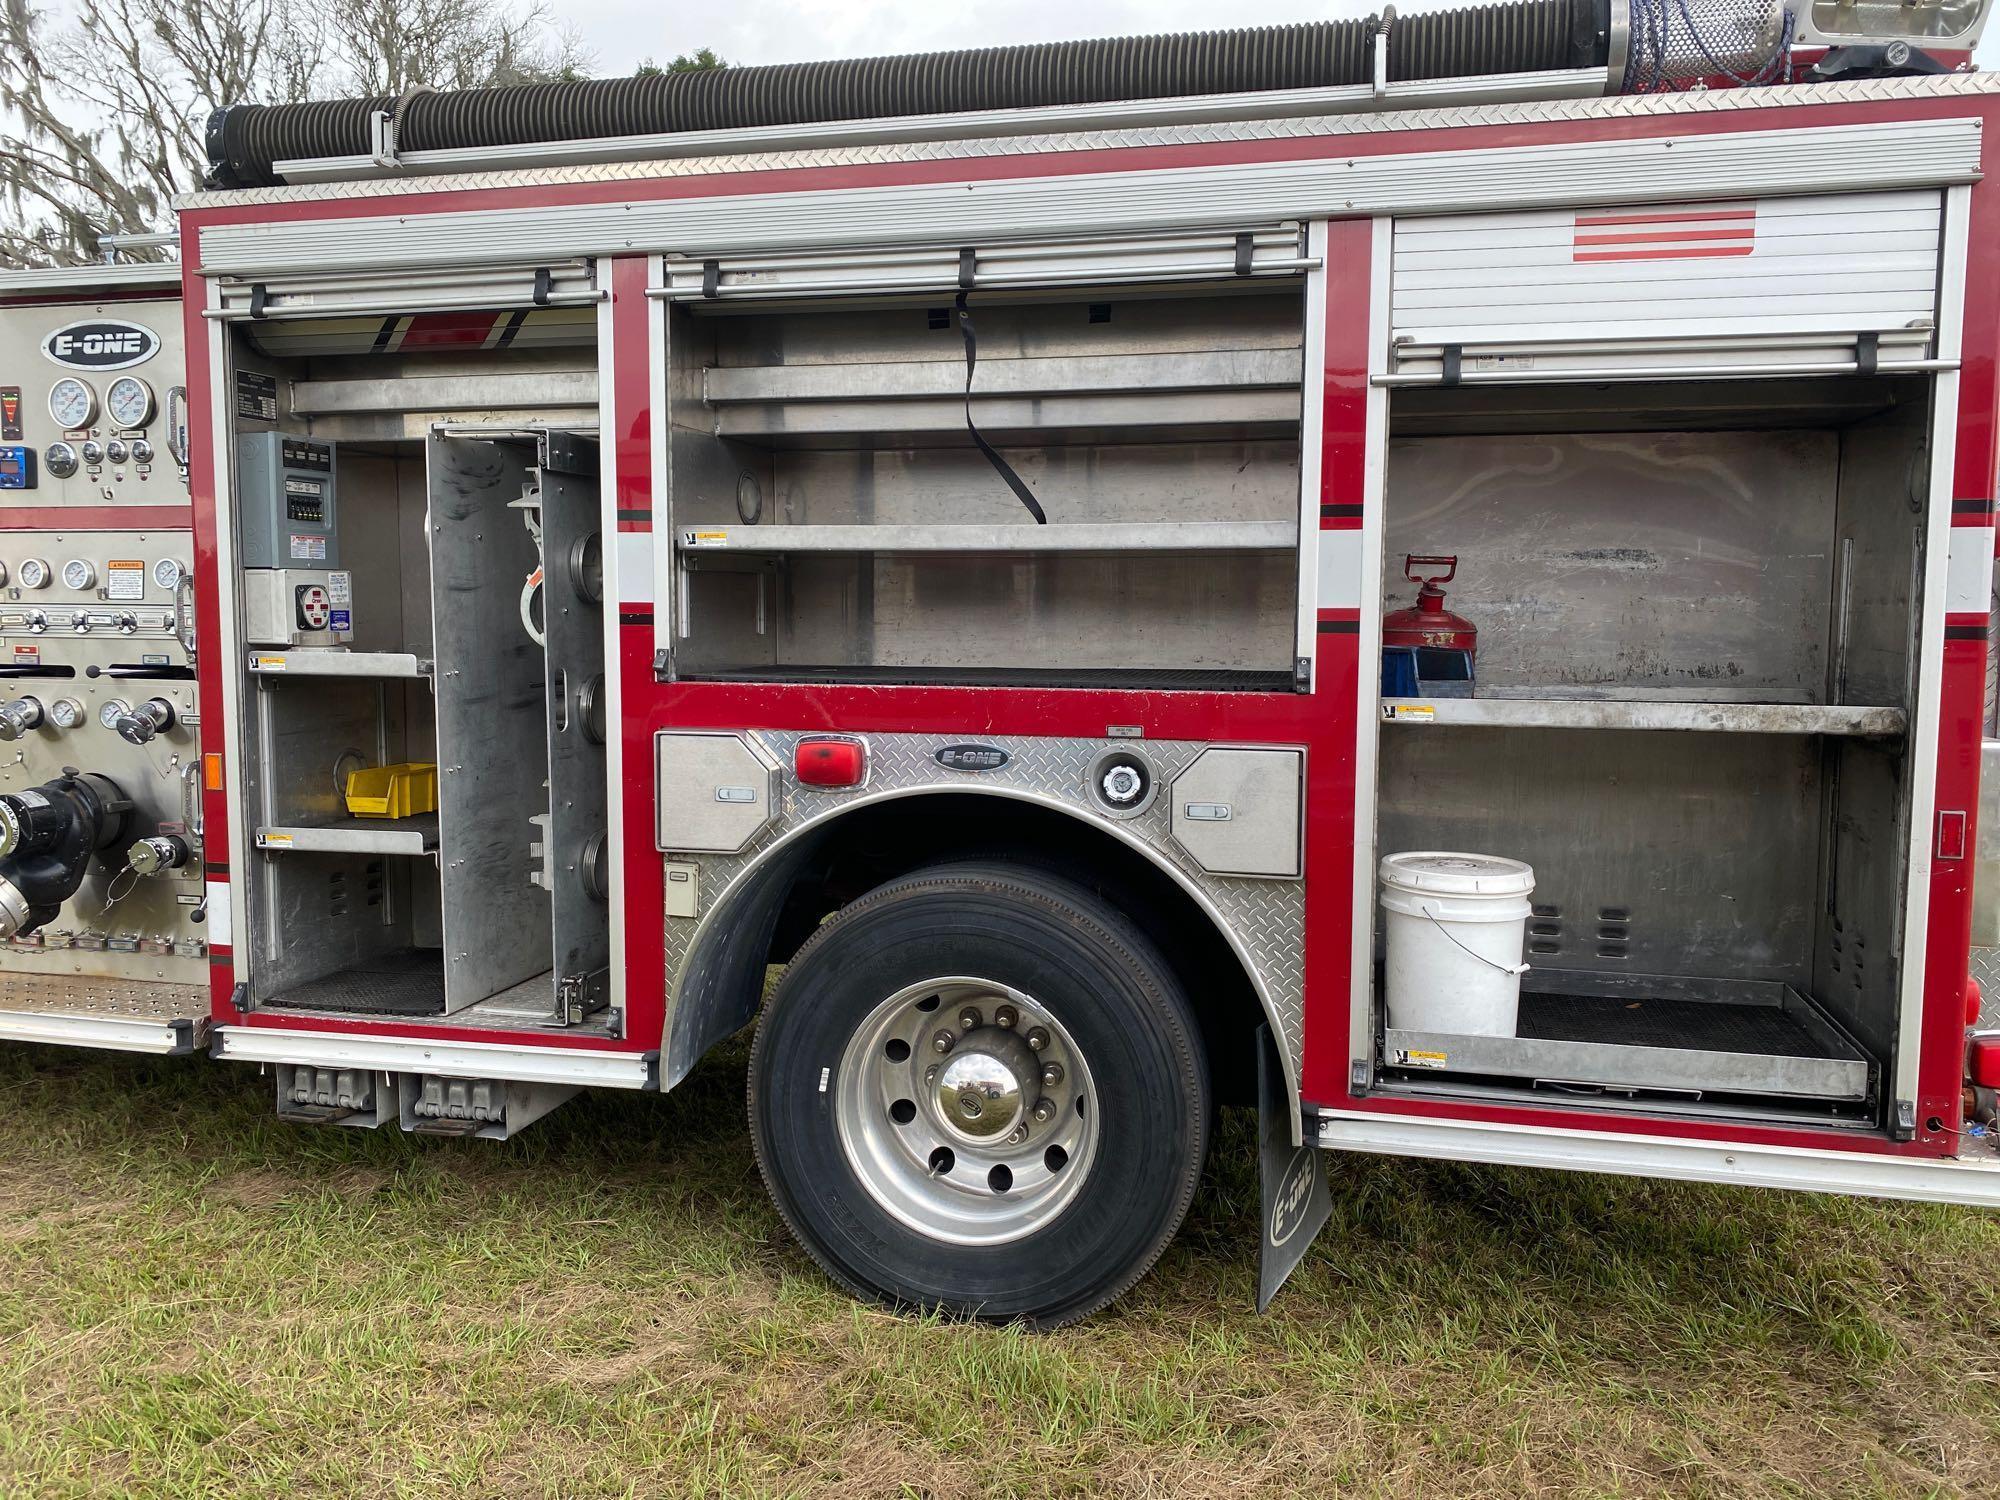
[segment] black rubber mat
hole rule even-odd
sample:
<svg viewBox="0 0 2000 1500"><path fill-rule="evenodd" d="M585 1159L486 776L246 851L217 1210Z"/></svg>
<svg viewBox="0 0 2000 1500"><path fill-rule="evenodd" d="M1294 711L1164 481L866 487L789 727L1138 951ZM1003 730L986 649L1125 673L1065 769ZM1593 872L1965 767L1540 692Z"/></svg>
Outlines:
<svg viewBox="0 0 2000 1500"><path fill-rule="evenodd" d="M1776 1005L1621 997L1598 997L1522 992L1517 1033L1526 1038L1649 1047L1686 1048L1775 1057L1847 1058L1854 1055L1833 1038L1803 1024L1790 1012Z"/></svg>
<svg viewBox="0 0 2000 1500"><path fill-rule="evenodd" d="M268 1009L406 1017L442 1015L445 1009L445 989L441 951L412 949L375 958L349 969L309 982L261 1003Z"/></svg>

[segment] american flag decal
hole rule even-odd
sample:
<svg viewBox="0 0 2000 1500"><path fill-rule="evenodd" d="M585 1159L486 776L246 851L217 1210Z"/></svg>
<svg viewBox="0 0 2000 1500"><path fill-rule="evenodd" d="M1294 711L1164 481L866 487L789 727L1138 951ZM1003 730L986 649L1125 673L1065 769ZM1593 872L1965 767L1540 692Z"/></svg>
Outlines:
<svg viewBox="0 0 2000 1500"><path fill-rule="evenodd" d="M1756 219L1755 205L1724 205L1706 207L1690 206L1652 211L1581 213L1576 216L1573 237L1573 263L1739 257L1753 254Z"/></svg>

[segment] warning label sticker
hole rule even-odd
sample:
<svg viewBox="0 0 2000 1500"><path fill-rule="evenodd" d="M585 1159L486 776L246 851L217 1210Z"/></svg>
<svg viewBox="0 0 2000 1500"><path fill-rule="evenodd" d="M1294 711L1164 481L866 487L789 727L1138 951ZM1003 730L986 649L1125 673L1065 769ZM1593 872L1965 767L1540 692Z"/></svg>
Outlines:
<svg viewBox="0 0 2000 1500"><path fill-rule="evenodd" d="M327 588L330 601L337 606L351 605L351 574L346 571L335 571L327 575Z"/></svg>
<svg viewBox="0 0 2000 1500"><path fill-rule="evenodd" d="M1435 718L1435 709L1429 705L1386 703L1381 707L1384 719L1393 721L1416 720L1428 721Z"/></svg>
<svg viewBox="0 0 2000 1500"><path fill-rule="evenodd" d="M289 555L292 560L324 561L327 554L327 544L325 535L308 535L292 534L289 539L290 546Z"/></svg>
<svg viewBox="0 0 2000 1500"><path fill-rule="evenodd" d="M1396 1049L1393 1055L1395 1065L1402 1066L1441 1069L1448 1067L1448 1054L1443 1052Z"/></svg>
<svg viewBox="0 0 2000 1500"><path fill-rule="evenodd" d="M138 601L144 598L146 581L146 563L142 560L128 559L107 561L106 572L105 598L114 601Z"/></svg>

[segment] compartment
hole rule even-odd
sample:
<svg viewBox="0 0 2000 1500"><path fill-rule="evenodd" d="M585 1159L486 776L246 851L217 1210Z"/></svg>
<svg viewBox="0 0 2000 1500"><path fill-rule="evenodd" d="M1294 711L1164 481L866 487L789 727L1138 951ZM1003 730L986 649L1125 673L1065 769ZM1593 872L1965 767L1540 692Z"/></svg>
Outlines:
<svg viewBox="0 0 2000 1500"><path fill-rule="evenodd" d="M1128 286L1069 292L979 292L971 304L978 358L972 374L950 294L783 304L678 302L670 310L671 517L677 562L675 669L680 675L930 681L1166 683L1289 690L1295 630L1303 291L1295 275L1214 288ZM1047 512L1040 526L972 435L967 417Z"/></svg>
<svg viewBox="0 0 2000 1500"><path fill-rule="evenodd" d="M1408 606L1416 590L1396 577L1405 552L1459 556L1446 605L1479 627L1472 698L1384 697L1377 739L1377 853L1452 848L1524 859L1537 871L1517 1035L1484 1039L1396 1029L1376 981L1380 1079L1389 1088L1555 1099L1610 1108L1710 1112L1883 1126L1899 1024L1912 781L1909 753L1929 512L1929 384L1919 378L1826 383L1398 392L1387 468L1384 609Z"/></svg>
<svg viewBox="0 0 2000 1500"><path fill-rule="evenodd" d="M433 1017L468 1025L599 1025L608 999L607 808L602 547L595 437L523 427L431 429L424 441L321 437L312 413L278 403L267 422L239 421L236 503L247 647L242 685L248 723L242 779L255 849L247 876L254 1006L318 1013ZM390 817L352 815L344 797L350 770L429 761L437 767L435 809ZM437 383L413 360L366 398L377 407L437 400ZM288 398L352 407L363 398L274 363L273 380Z"/></svg>

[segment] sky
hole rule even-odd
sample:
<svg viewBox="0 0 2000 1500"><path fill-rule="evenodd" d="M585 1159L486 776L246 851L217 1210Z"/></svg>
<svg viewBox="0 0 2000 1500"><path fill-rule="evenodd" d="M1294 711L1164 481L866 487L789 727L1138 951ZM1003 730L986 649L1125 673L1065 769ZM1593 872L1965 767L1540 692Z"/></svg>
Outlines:
<svg viewBox="0 0 2000 1500"><path fill-rule="evenodd" d="M732 62L750 64L944 50L1009 44L1278 24L1372 13L1380 7L1365 0L1236 0L1225 9L1184 0L1070 0L987 0L961 8L947 0L744 0L707 13L699 6L662 7L647 0L568 0L559 11L596 54L599 75L628 71L619 60L666 59L707 45Z"/></svg>
<svg viewBox="0 0 2000 1500"><path fill-rule="evenodd" d="M706 45L734 63L758 64L1091 38L1268 25L1374 14L1382 0L1236 0L1225 7L1182 0L987 0L960 8L946 0L744 0L707 14L697 6L660 7L654 0L569 0L558 9L596 54L599 75L620 74L650 56L659 62ZM1978 57L1984 67L2000 66L2000 21L1993 22ZM1447 8L1468 0L1405 0L1411 12Z"/></svg>

